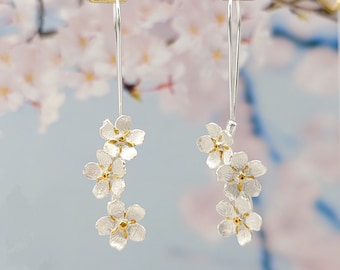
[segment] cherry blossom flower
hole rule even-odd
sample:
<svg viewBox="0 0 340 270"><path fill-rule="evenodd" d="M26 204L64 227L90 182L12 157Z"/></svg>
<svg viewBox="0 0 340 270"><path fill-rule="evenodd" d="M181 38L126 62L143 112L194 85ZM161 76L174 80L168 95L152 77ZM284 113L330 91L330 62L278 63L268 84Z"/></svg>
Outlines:
<svg viewBox="0 0 340 270"><path fill-rule="evenodd" d="M311 93L316 94L328 96L334 95L338 93L339 64L338 57L338 52L329 48L323 47L317 47L307 51L299 63L294 77L297 83L301 89ZM316 69L315 67L322 67L322 73L320 69Z"/></svg>
<svg viewBox="0 0 340 270"><path fill-rule="evenodd" d="M220 126L214 123L210 123L206 125L206 127L209 135L202 136L197 140L197 144L200 151L205 153L209 153L209 155L206 162L209 168L213 169L218 167L221 163L224 164L229 164L231 155L232 155L232 151L230 147L233 142L232 138L228 135L227 131L222 129Z"/></svg>
<svg viewBox="0 0 340 270"><path fill-rule="evenodd" d="M116 119L114 126L107 118L103 123L102 127L100 129L100 133L101 137L107 141L104 146L104 150L108 152L113 158L118 156L125 160L130 160L134 158L137 154L135 146L142 144L145 136L145 132L141 130L137 129L131 130L131 116L122 115Z"/></svg>
<svg viewBox="0 0 340 270"><path fill-rule="evenodd" d="M144 218L145 214L145 210L137 204L132 205L125 210L125 206L123 202L117 200L108 203L107 209L109 216L105 216L99 219L96 223L96 227L98 231L99 235L110 235L110 243L111 247L115 248L120 251L124 248L127 243L128 239L139 242L144 240L146 232L145 228L137 222Z"/></svg>
<svg viewBox="0 0 340 270"><path fill-rule="evenodd" d="M217 169L217 177L218 181L225 182L225 192L227 197L233 199L238 198L241 192L247 196L254 197L258 196L261 190L261 186L259 182L256 178L266 173L266 168L261 161L255 160L248 162L248 157L246 153L242 152L238 152L233 154L230 165L224 165Z"/></svg>
<svg viewBox="0 0 340 270"><path fill-rule="evenodd" d="M29 38L33 35L36 30L36 26L37 6L37 1L33 0L22 1L20 0L13 0L13 5L14 3L15 7L12 14L12 23L19 28L20 33L23 38Z"/></svg>
<svg viewBox="0 0 340 270"><path fill-rule="evenodd" d="M259 231L261 227L262 223L262 218L256 213L252 211L252 205L251 200L240 196L232 203L226 201L222 201L215 207L218 213L225 218L218 226L218 230L221 236L228 237L234 234L237 234L237 239L240 245L243 246L251 241L252 231Z"/></svg>
<svg viewBox="0 0 340 270"><path fill-rule="evenodd" d="M95 186L93 189L93 193L97 199L101 199L106 197L112 193L113 198L119 198L124 190L125 188L125 183L123 179L122 179L126 173L125 165L124 161L119 158L114 159L108 154L102 150L98 150L97 155L98 163L91 162L85 165L83 173L86 177L92 180L98 180Z"/></svg>
<svg viewBox="0 0 340 270"><path fill-rule="evenodd" d="M209 181L209 183L201 186L194 186L184 194L181 198L179 202L179 209L182 216L183 220L191 231L198 234L198 236L210 243L215 244L222 240L216 232L216 226L220 221L220 216L213 210L216 205L216 202L224 198L221 188L220 184L213 179L213 181Z"/></svg>
<svg viewBox="0 0 340 270"><path fill-rule="evenodd" d="M15 111L20 108L24 101L24 99L23 95L19 90L18 85L18 81L7 72L1 72L0 75L0 115L4 114L7 110L14 111Z"/></svg>

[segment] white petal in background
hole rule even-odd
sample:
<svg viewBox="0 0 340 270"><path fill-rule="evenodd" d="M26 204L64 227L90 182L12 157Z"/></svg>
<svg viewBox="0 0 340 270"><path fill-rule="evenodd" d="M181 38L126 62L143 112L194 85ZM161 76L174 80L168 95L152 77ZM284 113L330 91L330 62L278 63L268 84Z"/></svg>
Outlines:
<svg viewBox="0 0 340 270"><path fill-rule="evenodd" d="M102 172L101 168L99 167L98 163L91 162L87 164L86 164L84 169L83 174L88 178L92 180L96 180L101 176Z"/></svg>
<svg viewBox="0 0 340 270"><path fill-rule="evenodd" d="M217 138L221 135L222 131L221 127L218 125L214 123L208 123L206 126L206 128L210 137L214 139L219 139Z"/></svg>
<svg viewBox="0 0 340 270"><path fill-rule="evenodd" d="M145 214L145 209L136 204L132 205L127 209L127 218L128 220L132 220L139 221L144 218Z"/></svg>
<svg viewBox="0 0 340 270"><path fill-rule="evenodd" d="M129 225L128 230L129 239L133 241L138 241L136 242L142 241L144 240L146 235L146 231L144 227L138 223L136 224Z"/></svg>
<svg viewBox="0 0 340 270"><path fill-rule="evenodd" d="M98 150L97 153L97 157L99 164L104 166L106 170L110 165L111 165L113 160L111 156L109 154L102 150Z"/></svg>
<svg viewBox="0 0 340 270"><path fill-rule="evenodd" d="M239 170L242 170L245 166L248 160L247 154L243 152L237 152L239 153L234 153L232 158L231 165L232 166Z"/></svg>
<svg viewBox="0 0 340 270"><path fill-rule="evenodd" d="M121 151L120 157L124 160L130 160L137 156L137 150L133 147L129 147L131 146L124 145L122 148L122 153Z"/></svg>
<svg viewBox="0 0 340 270"><path fill-rule="evenodd" d="M99 235L108 235L111 233L115 226L115 224L112 219L108 216L104 216L106 217L101 217L96 223L96 228L98 231Z"/></svg>
<svg viewBox="0 0 340 270"><path fill-rule="evenodd" d="M113 124L109 121L111 120L105 119L107 120L104 120L103 124L100 129L100 134L102 138L106 140L110 140L114 138L115 137L114 128Z"/></svg>
<svg viewBox="0 0 340 270"><path fill-rule="evenodd" d="M130 130L131 128L131 117L129 116L123 115L119 117L118 117L115 123L116 128L122 133L123 133Z"/></svg>
<svg viewBox="0 0 340 270"><path fill-rule="evenodd" d="M219 151L216 151L210 154L209 155L206 162L209 168L213 169L217 168L220 164L221 162L220 155Z"/></svg>
<svg viewBox="0 0 340 270"><path fill-rule="evenodd" d="M111 234L110 237L110 245L114 248L115 248L120 251L121 250L124 248L127 243L128 240L125 238L124 237L123 232L120 230L118 230L115 234Z"/></svg>
<svg viewBox="0 0 340 270"><path fill-rule="evenodd" d="M125 210L125 204L122 202L118 200L111 202L108 203L107 208L108 214L113 216L114 218L119 219L123 217L123 214Z"/></svg>
<svg viewBox="0 0 340 270"><path fill-rule="evenodd" d="M133 143L135 145L139 145L143 143L145 135L145 132L141 130L135 129L134 131L133 129L127 137L127 141Z"/></svg>
<svg viewBox="0 0 340 270"><path fill-rule="evenodd" d="M204 135L206 136L202 136L197 140L197 144L200 151L205 153L209 153L214 147L214 143L212 141L210 136L208 135Z"/></svg>

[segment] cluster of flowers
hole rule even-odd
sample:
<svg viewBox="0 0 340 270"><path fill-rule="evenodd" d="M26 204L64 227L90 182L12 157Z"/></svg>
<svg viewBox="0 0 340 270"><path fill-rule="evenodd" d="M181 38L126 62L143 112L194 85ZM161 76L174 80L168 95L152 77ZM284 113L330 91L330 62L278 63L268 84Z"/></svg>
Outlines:
<svg viewBox="0 0 340 270"><path fill-rule="evenodd" d="M216 209L219 214L225 218L218 225L218 231L222 236L227 237L236 234L239 244L243 246L251 241L252 232L260 230L262 223L262 219L257 213L253 212L253 208L252 197L256 197L260 194L261 186L259 182L256 178L266 173L266 167L259 160L248 161L248 157L246 153L242 152L233 152L231 148L233 141L232 137L227 130L223 130L220 126L214 123L208 123L206 127L209 135L202 136L197 140L197 144L200 151L205 153L209 153L207 160L208 167L212 169L217 169L217 180L225 183L224 188L224 193L228 200L223 200L217 204Z"/></svg>
<svg viewBox="0 0 340 270"><path fill-rule="evenodd" d="M112 31L112 4L92 4L87 1L71 0L56 1L50 0L35 1L6 0L0 2L0 14L3 19L0 22L1 39L0 50L0 115L17 110L26 104L36 109L40 118L40 131L44 132L50 124L58 120L60 107L64 104L66 96L63 90L73 89L77 99L82 100L106 95L109 91L109 80L116 76L116 61L114 35ZM206 85L218 89L223 89L222 85L226 85L227 75L219 68L227 62L226 47L226 2L218 0L205 1L189 0L146 0L142 1L128 1L121 6L124 17L122 23L123 47L122 54L124 80L130 85L135 85L140 92L159 91L161 107L165 110L182 113L191 117L195 108L206 104ZM267 30L265 17L261 11L263 5L255 1L251 9L244 9L243 16L245 20L242 43L247 48L254 44L262 43L261 33ZM217 100L212 100L205 116L217 111L220 104ZM198 110L196 117L203 117ZM213 86L209 80L213 75ZM247 50L242 50L244 56Z"/></svg>
<svg viewBox="0 0 340 270"><path fill-rule="evenodd" d="M138 223L145 216L145 210L137 204L132 205L125 209L125 205L120 199L122 194L125 189L125 182L123 178L126 173L125 161L133 159L137 154L135 146L142 144L144 140L145 132L138 129L131 130L131 117L122 115L116 120L114 126L108 119L104 121L100 131L101 137L106 141L103 148L97 151L97 155L98 163L91 162L85 165L83 173L86 177L97 182L93 189L94 196L98 199L102 199L111 195L111 200L107 206L108 216L101 217L96 223L96 227L98 231L99 235L110 235L110 245L118 250L122 250L127 243L128 239L135 241L141 241L145 239L146 232L144 227Z"/></svg>

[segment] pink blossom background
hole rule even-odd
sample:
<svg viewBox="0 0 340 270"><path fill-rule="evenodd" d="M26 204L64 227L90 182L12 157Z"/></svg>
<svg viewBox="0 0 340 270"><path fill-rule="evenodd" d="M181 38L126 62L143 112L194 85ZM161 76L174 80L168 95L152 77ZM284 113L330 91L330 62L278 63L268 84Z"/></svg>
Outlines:
<svg viewBox="0 0 340 270"><path fill-rule="evenodd" d="M205 165L206 156L198 151L194 141L205 132L205 124L212 121L224 126L228 119L226 16L226 1L204 1L128 1L122 6L123 26L123 70L125 83L134 85L133 91L124 92L124 113L132 116L134 127L146 130L146 142L140 147L138 157L129 164L124 199L127 203L140 203L148 211L143 224L147 230L147 239L142 243L130 243L122 253L110 249L107 238L98 236L94 226L95 221L106 213L105 202L96 200L91 193L92 185L80 174L87 160L93 160L95 151L102 143L97 131L105 118L116 119L118 109L115 76L115 49L111 6L77 1L44 1L45 20L39 19L39 1L31 0L0 1L0 180L0 269L102 269L107 268L142 269L261 269L336 270L340 268L339 98L338 24L330 19L307 13L304 20L285 9L272 12L262 11L267 1L242 2L243 25L240 88L237 111L238 126L233 150L246 152L250 159L259 159L267 166L268 172L262 179L263 192L255 202L255 209L263 218L263 231L255 233L253 242L245 247L239 247L235 238L225 239L218 235L216 227L220 220L214 206L223 198L223 186L216 182L214 173Z"/></svg>

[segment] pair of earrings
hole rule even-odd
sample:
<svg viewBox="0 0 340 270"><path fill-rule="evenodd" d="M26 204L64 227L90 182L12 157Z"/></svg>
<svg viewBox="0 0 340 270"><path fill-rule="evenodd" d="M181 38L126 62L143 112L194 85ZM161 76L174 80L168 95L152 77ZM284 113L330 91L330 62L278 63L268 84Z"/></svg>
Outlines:
<svg viewBox="0 0 340 270"><path fill-rule="evenodd" d="M236 0L236 44L233 40L233 0L228 0L228 21L229 69L230 117L225 130L214 123L208 123L206 127L209 135L202 136L197 141L198 148L202 152L208 153L207 164L209 168L216 169L217 180L225 183L224 190L227 199L217 203L216 210L223 218L222 222L217 226L220 234L225 237L236 234L239 244L243 245L251 241L252 232L261 230L262 219L253 209L252 197L258 196L262 187L256 178L267 172L265 167L259 160L249 161L245 152L234 153L231 148L234 133L237 125L235 117L239 74L239 52L241 32L240 4ZM145 216L145 210L137 204L132 205L127 208L120 198L125 188L124 177L126 173L126 167L125 162L134 158L137 154L135 147L143 143L145 132L138 129L131 129L131 117L122 114L122 98L123 86L121 52L121 21L120 2L126 2L121 0L89 0L90 2L103 3L114 3L113 10L115 21L115 26L117 65L117 72L119 116L114 124L108 119L104 121L100 129L100 135L105 141L103 148L97 151L98 163L92 162L86 164L83 173L88 178L97 181L92 191L97 200L112 196L107 205L108 215L101 218L96 222L96 227L100 235L110 235L110 245L118 250L122 250L127 243L128 239L135 241L141 241L145 239L146 229L138 223ZM235 59L231 59L234 54Z"/></svg>

